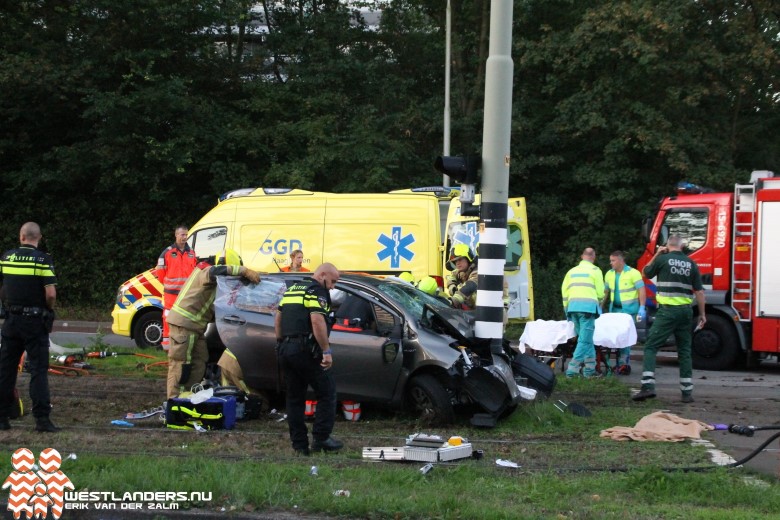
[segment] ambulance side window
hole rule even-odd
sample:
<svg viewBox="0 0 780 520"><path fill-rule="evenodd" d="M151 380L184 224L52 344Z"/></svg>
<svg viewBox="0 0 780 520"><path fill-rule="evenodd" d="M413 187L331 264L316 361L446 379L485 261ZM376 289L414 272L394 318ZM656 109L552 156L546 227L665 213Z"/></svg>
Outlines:
<svg viewBox="0 0 780 520"><path fill-rule="evenodd" d="M188 243L200 259L204 259L217 254L225 248L227 233L227 228L224 226L219 226L199 230L193 234L188 239Z"/></svg>
<svg viewBox="0 0 780 520"><path fill-rule="evenodd" d="M686 245L684 252L688 254L695 252L706 244L708 224L708 211L705 209L701 210L685 209L681 210L671 210L666 214L662 225L668 229L667 237L674 234L681 236ZM665 240L663 240L664 244L660 244L661 240L659 237L659 245L665 245Z"/></svg>

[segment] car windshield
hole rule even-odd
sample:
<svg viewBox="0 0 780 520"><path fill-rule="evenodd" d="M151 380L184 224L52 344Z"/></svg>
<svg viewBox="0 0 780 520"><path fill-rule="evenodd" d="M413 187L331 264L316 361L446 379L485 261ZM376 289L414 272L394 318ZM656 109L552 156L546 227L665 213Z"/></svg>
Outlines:
<svg viewBox="0 0 780 520"><path fill-rule="evenodd" d="M376 286L378 290L389 297L401 306L412 316L416 319L421 319L424 305L427 304L435 310L446 309L450 307L442 300L427 294L406 283L383 283Z"/></svg>

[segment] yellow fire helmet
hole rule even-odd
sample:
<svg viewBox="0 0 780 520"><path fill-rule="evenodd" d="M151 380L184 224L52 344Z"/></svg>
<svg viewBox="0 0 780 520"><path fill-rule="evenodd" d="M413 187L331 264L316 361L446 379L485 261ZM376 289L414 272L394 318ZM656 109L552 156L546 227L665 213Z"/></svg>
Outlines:
<svg viewBox="0 0 780 520"><path fill-rule="evenodd" d="M437 283L435 279L431 276L427 276L422 278L417 285L418 289L430 295L435 296L438 292L439 288Z"/></svg>
<svg viewBox="0 0 780 520"><path fill-rule="evenodd" d="M242 260L240 256L235 250L231 249L225 249L215 256L215 265L243 265Z"/></svg>
<svg viewBox="0 0 780 520"><path fill-rule="evenodd" d="M470 263L472 263L474 259L474 254L467 244L460 243L455 245L451 250L449 261L454 262L460 258L464 258Z"/></svg>
<svg viewBox="0 0 780 520"><path fill-rule="evenodd" d="M398 275L398 278L408 283L413 284L414 282L414 276L409 272L403 272Z"/></svg>

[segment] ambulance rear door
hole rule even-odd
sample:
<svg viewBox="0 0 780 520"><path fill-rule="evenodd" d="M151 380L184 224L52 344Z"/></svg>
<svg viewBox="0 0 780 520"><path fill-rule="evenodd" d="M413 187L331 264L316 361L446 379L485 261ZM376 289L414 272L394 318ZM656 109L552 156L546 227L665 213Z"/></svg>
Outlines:
<svg viewBox="0 0 780 520"><path fill-rule="evenodd" d="M507 238L505 268L505 281L507 285L509 303L507 314L509 319L524 321L533 321L533 300L531 266L525 198L512 198L508 200L507 217ZM449 272L446 265L446 259L452 247L460 243L467 244L477 255L479 242L479 221L477 217L465 217L460 214L460 201L454 198L450 206L445 237L444 266L445 273ZM480 199L478 195L474 203L479 205Z"/></svg>

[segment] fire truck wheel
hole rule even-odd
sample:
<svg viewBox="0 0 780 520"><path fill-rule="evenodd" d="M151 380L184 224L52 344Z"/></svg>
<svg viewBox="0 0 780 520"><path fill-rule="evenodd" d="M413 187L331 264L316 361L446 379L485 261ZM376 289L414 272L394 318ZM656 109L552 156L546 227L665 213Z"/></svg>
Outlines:
<svg viewBox="0 0 780 520"><path fill-rule="evenodd" d="M692 363L694 369L703 370L724 370L732 367L736 362L741 352L733 325L724 317L717 315L707 315L707 322L703 329L694 334L692 344Z"/></svg>

